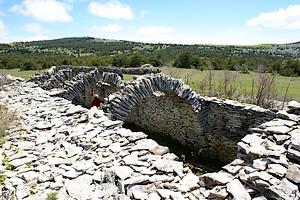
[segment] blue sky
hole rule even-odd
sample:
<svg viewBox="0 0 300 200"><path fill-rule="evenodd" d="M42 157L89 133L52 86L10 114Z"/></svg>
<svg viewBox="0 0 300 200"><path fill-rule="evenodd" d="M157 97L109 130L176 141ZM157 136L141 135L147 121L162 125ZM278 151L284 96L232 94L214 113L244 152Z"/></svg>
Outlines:
<svg viewBox="0 0 300 200"><path fill-rule="evenodd" d="M200 0L85 0L0 0L0 42L5 43L20 41L27 41L68 37L78 37L89 36L99 38L125 40L156 43L199 44L226 44L247 45L267 43L287 43L300 41L300 0Z"/></svg>

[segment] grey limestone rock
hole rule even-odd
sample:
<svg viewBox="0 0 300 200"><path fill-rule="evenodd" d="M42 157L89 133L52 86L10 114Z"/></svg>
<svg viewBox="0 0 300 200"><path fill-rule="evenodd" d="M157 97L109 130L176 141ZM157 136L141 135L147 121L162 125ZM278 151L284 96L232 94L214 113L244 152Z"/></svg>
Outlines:
<svg viewBox="0 0 300 200"><path fill-rule="evenodd" d="M181 171L183 170L183 163L181 162L168 160L160 159L154 162L152 166L161 171L168 172L175 172L176 170Z"/></svg>
<svg viewBox="0 0 300 200"><path fill-rule="evenodd" d="M270 164L268 165L268 169L267 171L272 174L276 175L274 176L284 177L287 171L287 168L286 168L279 164Z"/></svg>
<svg viewBox="0 0 300 200"><path fill-rule="evenodd" d="M133 171L133 169L127 166L118 166L114 168L115 173L120 179L125 180L125 179L130 177L132 175Z"/></svg>
<svg viewBox="0 0 300 200"><path fill-rule="evenodd" d="M286 174L287 179L288 179L293 182L297 184L299 184L300 182L300 165L295 164L291 164L290 166L289 164Z"/></svg>
<svg viewBox="0 0 300 200"><path fill-rule="evenodd" d="M291 138L291 142L290 147L298 151L300 151L300 130L298 129L296 129L290 132Z"/></svg>
<svg viewBox="0 0 300 200"><path fill-rule="evenodd" d="M9 162L12 166L17 167L30 163L31 163L37 160L38 158L36 156L30 155L32 156L29 156L25 158L16 159Z"/></svg>
<svg viewBox="0 0 300 200"><path fill-rule="evenodd" d="M251 200L251 197L245 188L242 184L238 179L235 179L226 184L227 191L231 194L233 195L234 199L247 200Z"/></svg>
<svg viewBox="0 0 300 200"><path fill-rule="evenodd" d="M292 101L288 102L287 108L288 107L290 109L300 109L300 103L296 101Z"/></svg>
<svg viewBox="0 0 300 200"><path fill-rule="evenodd" d="M149 148L150 152L152 152L154 154L158 155L162 155L168 153L169 153L169 148L167 147L162 146L159 145Z"/></svg>
<svg viewBox="0 0 300 200"><path fill-rule="evenodd" d="M88 199L90 198L89 194L93 191L93 187L91 186L92 180L92 176L88 175L83 175L75 179L67 179L65 183L67 191L72 198L79 199Z"/></svg>
<svg viewBox="0 0 300 200"><path fill-rule="evenodd" d="M213 172L215 173L210 173L202 175L200 178L200 179L204 184L206 187L211 188L214 186L219 185L224 185L228 183L229 182L234 179L234 175L233 177L231 174L224 172Z"/></svg>

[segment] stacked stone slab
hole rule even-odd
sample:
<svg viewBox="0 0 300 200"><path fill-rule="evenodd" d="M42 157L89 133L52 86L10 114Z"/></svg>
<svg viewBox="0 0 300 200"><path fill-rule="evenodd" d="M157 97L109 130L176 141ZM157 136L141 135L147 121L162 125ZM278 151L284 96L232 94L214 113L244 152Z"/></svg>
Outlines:
<svg viewBox="0 0 300 200"><path fill-rule="evenodd" d="M69 66L56 66L58 67L53 67L48 71L40 75L37 75L29 79L30 82L34 82L40 85L44 89L48 90L59 89L53 91L52 95L60 96L72 101L75 104L79 104L88 107L93 97L93 93L98 93L102 99L107 98L109 94L117 91L124 87L125 83L119 75L126 74L138 74L138 75L150 73L157 73L161 71L157 69L145 68L123 68L101 67L91 67Z"/></svg>
<svg viewBox="0 0 300 200"><path fill-rule="evenodd" d="M57 192L59 199L257 199L295 199L299 198L300 170L300 122L299 115L291 114L281 110L269 121L250 129L248 134L238 143L237 156L232 162L224 166L221 171L205 174L199 177L191 173L190 169L184 166L174 154L168 152L168 148L159 145L142 132L135 132L122 128L123 121L111 121L102 110L94 109L88 110L80 106L76 106L66 99L48 96L52 93L46 91L31 83L15 80L15 82L5 87L5 91L0 91L0 103L6 105L11 111L15 111L19 114L21 124L9 130L10 135L6 137L1 149L0 175L6 179L0 189L2 198L7 199L12 195L17 199L46 199L51 192Z"/></svg>
<svg viewBox="0 0 300 200"><path fill-rule="evenodd" d="M102 73L107 72L121 75L122 74L127 74L140 75L160 73L160 69L148 68L124 68L102 67L96 67L70 66L53 66L50 70L38 75L34 76L29 79L29 81L37 83L43 88L48 90L50 89L62 87L65 81L67 81L73 78L79 74L86 74L92 71L97 70Z"/></svg>

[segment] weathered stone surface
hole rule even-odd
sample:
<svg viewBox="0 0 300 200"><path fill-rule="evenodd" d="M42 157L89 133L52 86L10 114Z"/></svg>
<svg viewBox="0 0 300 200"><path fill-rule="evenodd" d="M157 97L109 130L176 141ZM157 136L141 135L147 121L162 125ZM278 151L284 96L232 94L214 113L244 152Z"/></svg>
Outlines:
<svg viewBox="0 0 300 200"><path fill-rule="evenodd" d="M228 192L226 190L224 186L217 186L212 189L208 191L205 191L205 194L204 194L207 199L224 199L228 196Z"/></svg>
<svg viewBox="0 0 300 200"><path fill-rule="evenodd" d="M132 175L133 171L130 167L126 166L117 166L119 167L115 167L115 169L114 169L117 176L122 179L125 180L125 179L130 177Z"/></svg>
<svg viewBox="0 0 300 200"><path fill-rule="evenodd" d="M193 173L189 173L185 176L184 176L182 180L181 179L179 183L180 185L178 189L179 189L179 191L183 192L187 192L192 190L195 189L199 188L199 177L193 174Z"/></svg>
<svg viewBox="0 0 300 200"><path fill-rule="evenodd" d="M234 199L249 200L251 200L251 197L247 191L238 179L235 179L226 184L227 190L229 193L233 195Z"/></svg>
<svg viewBox="0 0 300 200"><path fill-rule="evenodd" d="M253 160L253 167L260 170L265 170L267 166L267 160L262 158L258 159Z"/></svg>
<svg viewBox="0 0 300 200"><path fill-rule="evenodd" d="M200 178L200 180L202 180L204 182L205 186L210 187L221 184L222 185L224 185L231 181L231 180L235 178L230 174L225 172L217 172L219 173L213 172L215 173L210 173L202 175Z"/></svg>
<svg viewBox="0 0 300 200"><path fill-rule="evenodd" d="M290 132L291 138L291 145L290 143L291 148L296 149L294 150L300 151L300 130L298 129L296 129Z"/></svg>
<svg viewBox="0 0 300 200"><path fill-rule="evenodd" d="M149 149L151 153L152 152L154 154L158 155L162 155L167 153L169 152L169 148L168 147L164 147L159 145L152 147Z"/></svg>
<svg viewBox="0 0 300 200"><path fill-rule="evenodd" d="M66 188L71 197L77 199L88 199L90 194L91 193L93 189L91 185L92 181L92 176L88 175L83 175L75 179L67 179L65 184L66 186Z"/></svg>
<svg viewBox="0 0 300 200"><path fill-rule="evenodd" d="M153 167L157 168L159 170L166 172L175 172L177 170L182 171L183 167L183 163L175 161L166 160L160 159L162 160L158 160L153 163Z"/></svg>
<svg viewBox="0 0 300 200"><path fill-rule="evenodd" d="M268 170L266 170L270 173L280 177L284 177L287 171L287 168L286 168L279 164L269 164L268 166Z"/></svg>
<svg viewBox="0 0 300 200"><path fill-rule="evenodd" d="M269 132L276 134L286 134L290 131L292 130L288 127L286 126L271 126L273 127L268 127L265 129L268 133Z"/></svg>
<svg viewBox="0 0 300 200"><path fill-rule="evenodd" d="M30 163L31 163L36 160L37 160L37 157L35 156L31 156L29 157L18 159L16 159L12 161L10 161L10 164L15 167L20 167L18 166L24 165Z"/></svg>
<svg viewBox="0 0 300 200"><path fill-rule="evenodd" d="M124 181L124 184L127 185L138 184L142 184L149 183L149 179L150 177L146 175L142 176L140 176L132 177Z"/></svg>
<svg viewBox="0 0 300 200"><path fill-rule="evenodd" d="M45 129L49 129L53 126L51 124L43 121L41 121L37 123L34 127L34 128L42 130Z"/></svg>
<svg viewBox="0 0 300 200"><path fill-rule="evenodd" d="M295 164L290 164L288 168L286 174L287 179L288 179L293 182L297 184L299 184L300 182L300 166Z"/></svg>
<svg viewBox="0 0 300 200"><path fill-rule="evenodd" d="M133 190L132 193L134 199L144 200L148 199L148 197L147 193L142 192L135 190Z"/></svg>
<svg viewBox="0 0 300 200"><path fill-rule="evenodd" d="M300 194L297 186L292 183L285 178L283 179L282 179L278 185L274 185L270 186L270 191L272 192L268 195L265 196L268 198L274 198L281 199L279 198L286 199L292 199L296 197L299 197Z"/></svg>
<svg viewBox="0 0 300 200"><path fill-rule="evenodd" d="M291 109L300 109L300 103L296 101L292 101L288 102L288 103L287 107Z"/></svg>
<svg viewBox="0 0 300 200"><path fill-rule="evenodd" d="M150 194L149 193L148 199L151 200L160 200L161 199L159 195L155 192L154 192Z"/></svg>

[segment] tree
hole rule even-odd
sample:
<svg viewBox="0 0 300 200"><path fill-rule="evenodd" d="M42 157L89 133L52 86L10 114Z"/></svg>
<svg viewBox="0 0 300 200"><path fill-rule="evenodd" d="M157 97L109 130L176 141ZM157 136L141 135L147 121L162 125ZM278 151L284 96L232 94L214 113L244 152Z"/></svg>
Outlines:
<svg viewBox="0 0 300 200"><path fill-rule="evenodd" d="M202 69L203 70L205 66L205 64L202 58L201 58L197 55L195 55L193 56L192 65L195 66L196 69Z"/></svg>
<svg viewBox="0 0 300 200"><path fill-rule="evenodd" d="M128 66L129 62L129 61L128 57L124 54L117 54L113 56L112 63L111 62L112 66L117 67L124 67Z"/></svg>
<svg viewBox="0 0 300 200"><path fill-rule="evenodd" d="M137 52L131 57L130 66L131 67L140 67L142 64L142 55L138 52Z"/></svg>
<svg viewBox="0 0 300 200"><path fill-rule="evenodd" d="M174 66L180 68L191 68L192 62L192 56L190 52L186 50L183 51L177 55L176 59L175 60Z"/></svg>
<svg viewBox="0 0 300 200"><path fill-rule="evenodd" d="M29 70L33 70L37 69L35 65L32 61L28 61L24 62L25 63L21 66L21 70L25 70L23 71Z"/></svg>

